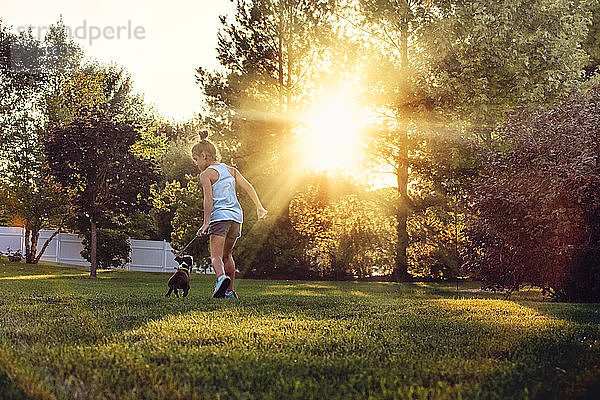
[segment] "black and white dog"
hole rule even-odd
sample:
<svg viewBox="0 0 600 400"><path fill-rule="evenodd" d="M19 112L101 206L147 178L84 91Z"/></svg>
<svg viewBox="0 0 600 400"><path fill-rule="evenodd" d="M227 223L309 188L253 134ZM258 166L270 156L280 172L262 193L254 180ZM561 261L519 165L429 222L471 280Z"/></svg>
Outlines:
<svg viewBox="0 0 600 400"><path fill-rule="evenodd" d="M177 271L171 276L168 282L169 289L165 296L169 298L171 294L174 290L176 297L179 297L178 289L183 289L183 297L186 297L190 289L190 275L192 271L193 265L193 260L192 256L188 255L176 256L174 260L180 264L176 267Z"/></svg>

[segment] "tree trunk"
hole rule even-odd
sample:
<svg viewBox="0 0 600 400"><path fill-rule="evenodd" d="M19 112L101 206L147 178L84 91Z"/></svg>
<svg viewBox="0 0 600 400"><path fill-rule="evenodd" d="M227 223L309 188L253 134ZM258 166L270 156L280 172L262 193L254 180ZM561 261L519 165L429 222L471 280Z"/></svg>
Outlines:
<svg viewBox="0 0 600 400"><path fill-rule="evenodd" d="M290 4L288 11L288 27L287 50L287 74L286 97L286 109L289 114L291 110L291 91L292 81L291 83L292 75L292 51L292 37L294 26L293 10L293 6Z"/></svg>
<svg viewBox="0 0 600 400"><path fill-rule="evenodd" d="M283 32L284 27L283 14L283 8L280 2L279 7L279 27L278 50L278 73L279 95L279 102L280 110L284 109L283 108L283 87L284 83L283 76Z"/></svg>
<svg viewBox="0 0 600 400"><path fill-rule="evenodd" d="M93 217L90 218L91 226L91 263L90 278L95 279L97 278L96 272L97 266L97 233L96 222Z"/></svg>
<svg viewBox="0 0 600 400"><path fill-rule="evenodd" d="M406 128L402 128L400 142L403 143L398 161L398 168L396 172L397 176L398 192L400 196L400 202L396 216L397 222L397 236L396 253L394 273L395 277L398 282L408 281L408 265L407 258L408 236L407 228L408 208L409 204L408 199L407 187L408 183L408 148L407 144L408 134Z"/></svg>
<svg viewBox="0 0 600 400"><path fill-rule="evenodd" d="M29 227L25 226L25 239L24 237L25 243L25 257L26 263L29 263L30 247L30 243L31 229L30 231Z"/></svg>
<svg viewBox="0 0 600 400"><path fill-rule="evenodd" d="M37 249L39 237L39 229L35 229L31 231L31 245L26 257L26 263L33 264L37 263L36 258Z"/></svg>
<svg viewBox="0 0 600 400"><path fill-rule="evenodd" d="M400 202L396 216L397 222L397 236L396 255L394 271L395 278L398 282L407 281L409 277L408 272L407 252L408 242L407 222L409 205L407 189L408 181L408 128L404 123L400 130L399 135L400 149L397 162L397 176L398 190L400 197ZM405 19L401 25L401 61L404 72L404 78L408 79L408 24ZM399 119L406 118L406 115L402 115L399 111L397 117Z"/></svg>
<svg viewBox="0 0 600 400"><path fill-rule="evenodd" d="M45 242L41 249L39 253L36 257L33 264L37 264L44 253L46 249L50 243L60 232L62 228L62 224Z"/></svg>

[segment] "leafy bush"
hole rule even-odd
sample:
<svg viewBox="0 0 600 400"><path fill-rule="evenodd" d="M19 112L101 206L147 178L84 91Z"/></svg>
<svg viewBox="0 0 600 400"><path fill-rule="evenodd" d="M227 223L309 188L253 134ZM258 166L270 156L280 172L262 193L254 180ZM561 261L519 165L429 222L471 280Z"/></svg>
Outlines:
<svg viewBox="0 0 600 400"><path fill-rule="evenodd" d="M483 173L471 184L469 200L475 218L469 232L471 253L477 255L469 260L469 268L478 274L486 287L515 290L526 284L538 286L557 299L569 301L600 301L600 271L597 246L600 239L600 110L600 86L585 94L575 93L557 107L550 109L523 109L513 114L499 132L501 138L496 149L482 152Z"/></svg>
<svg viewBox="0 0 600 400"><path fill-rule="evenodd" d="M98 244L97 253L97 261L100 268L122 267L130 261L129 256L131 249L128 239L128 235L121 231L113 229L97 229L97 240ZM91 247L90 232L86 232L83 239L83 245L84 249L81 253L82 257L91 262Z"/></svg>
<svg viewBox="0 0 600 400"><path fill-rule="evenodd" d="M7 248L7 250L6 255L9 261L14 262L20 262L23 258L23 256L20 249L14 252L9 248Z"/></svg>
<svg viewBox="0 0 600 400"><path fill-rule="evenodd" d="M8 226L10 222L10 220L9 215L7 211L3 209L2 204L0 204L0 226Z"/></svg>
<svg viewBox="0 0 600 400"><path fill-rule="evenodd" d="M236 254L236 265L245 277L281 279L310 279L316 275L308 261L305 253L306 241L294 228L291 222L286 209L282 210L270 210L269 218L259 223L249 224L241 238Z"/></svg>
<svg viewBox="0 0 600 400"><path fill-rule="evenodd" d="M373 195L369 198L363 198L355 194L347 194L321 183L316 185L310 184L296 193L289 206L289 219L293 228L305 244L305 257L314 267L319 276L323 278L347 279L355 276L361 278L391 271L394 263L395 231L395 222L394 218L379 211L378 198Z"/></svg>

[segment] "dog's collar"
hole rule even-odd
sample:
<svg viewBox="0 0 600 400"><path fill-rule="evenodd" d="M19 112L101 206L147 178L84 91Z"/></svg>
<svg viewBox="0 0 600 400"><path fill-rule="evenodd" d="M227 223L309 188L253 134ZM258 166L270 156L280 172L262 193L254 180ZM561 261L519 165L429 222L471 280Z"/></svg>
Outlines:
<svg viewBox="0 0 600 400"><path fill-rule="evenodd" d="M177 269L178 271L182 270L189 273L191 272L191 267L185 267L181 266L183 267L178 267Z"/></svg>

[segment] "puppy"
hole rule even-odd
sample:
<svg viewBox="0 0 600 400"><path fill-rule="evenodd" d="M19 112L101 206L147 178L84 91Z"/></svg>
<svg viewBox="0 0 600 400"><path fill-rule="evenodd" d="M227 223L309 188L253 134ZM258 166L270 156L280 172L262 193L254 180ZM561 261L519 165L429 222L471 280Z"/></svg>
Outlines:
<svg viewBox="0 0 600 400"><path fill-rule="evenodd" d="M171 277L168 282L169 289L165 296L169 298L171 294L174 290L176 297L179 297L178 289L183 289L183 297L186 297L189 291L190 287L190 276L193 266L193 260L192 256L186 255L175 257L175 261L179 263L177 270Z"/></svg>

